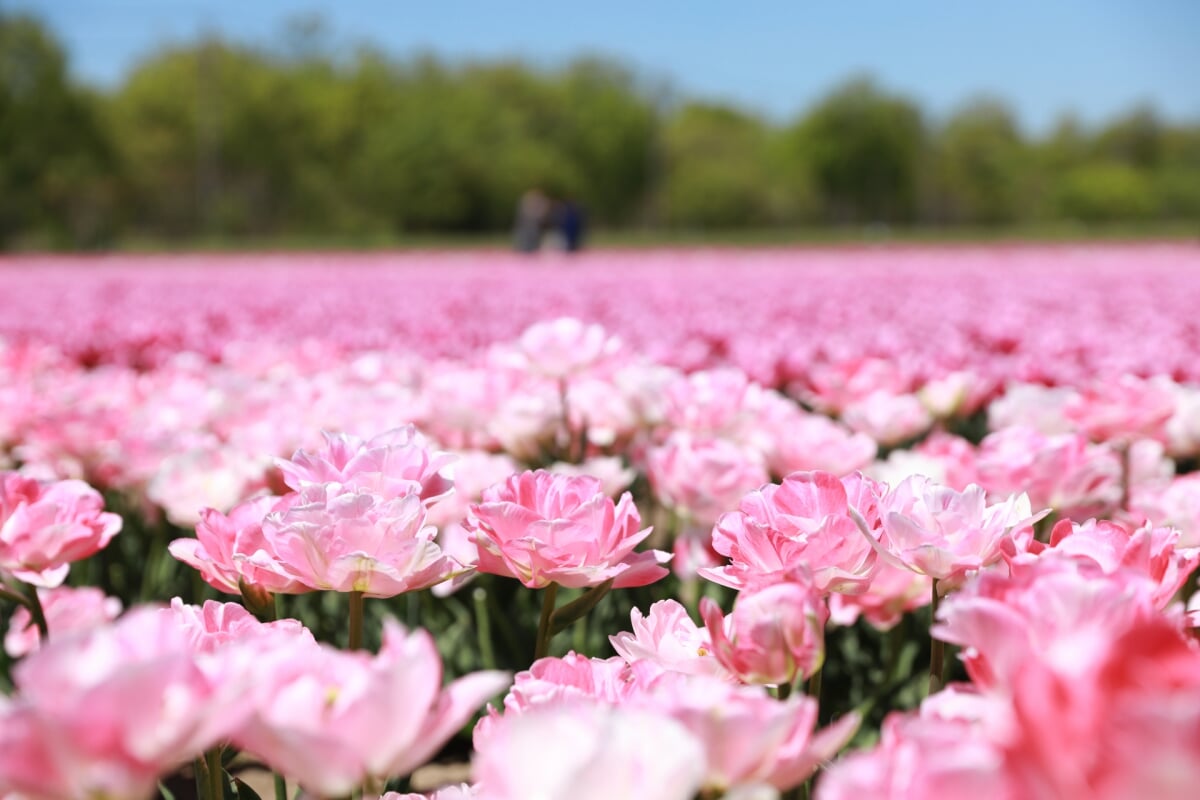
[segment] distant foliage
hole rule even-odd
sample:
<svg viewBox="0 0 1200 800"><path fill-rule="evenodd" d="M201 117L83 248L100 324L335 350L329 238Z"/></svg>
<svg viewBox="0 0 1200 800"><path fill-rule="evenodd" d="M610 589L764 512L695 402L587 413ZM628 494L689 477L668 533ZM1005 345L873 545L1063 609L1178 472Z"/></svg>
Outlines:
<svg viewBox="0 0 1200 800"><path fill-rule="evenodd" d="M618 63L590 57L550 69L513 61L451 63L426 55L401 60L370 47L336 55L317 21L291 26L270 50L213 38L165 47L143 59L113 90L93 92L72 81L65 48L34 18L0 13L0 248L88 248L131 239L176 240L308 237L355 242L414 234L501 231L510 226L517 197L531 186L578 202L597 226L694 230L823 225L998 225L1076 221L1088 223L1200 220L1200 125L1169 124L1144 107L1093 131L1066 117L1050 135L1032 140L1003 103L984 97L970 102L946 119L934 120L914 103L865 78L851 79L797 118L776 123L724 104L678 101Z"/></svg>

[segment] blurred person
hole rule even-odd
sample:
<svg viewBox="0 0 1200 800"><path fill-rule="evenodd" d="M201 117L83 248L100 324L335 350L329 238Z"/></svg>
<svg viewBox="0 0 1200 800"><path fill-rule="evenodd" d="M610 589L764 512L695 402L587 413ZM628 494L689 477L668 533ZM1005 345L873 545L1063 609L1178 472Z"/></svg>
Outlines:
<svg viewBox="0 0 1200 800"><path fill-rule="evenodd" d="M514 247L519 252L531 253L539 250L542 244L542 236L549 221L551 210L551 203L548 197L540 188L535 187L526 191L519 201L514 229Z"/></svg>
<svg viewBox="0 0 1200 800"><path fill-rule="evenodd" d="M567 196L557 206L557 226L563 240L563 249L569 252L576 252L582 249L586 225L586 218L583 208L571 197Z"/></svg>

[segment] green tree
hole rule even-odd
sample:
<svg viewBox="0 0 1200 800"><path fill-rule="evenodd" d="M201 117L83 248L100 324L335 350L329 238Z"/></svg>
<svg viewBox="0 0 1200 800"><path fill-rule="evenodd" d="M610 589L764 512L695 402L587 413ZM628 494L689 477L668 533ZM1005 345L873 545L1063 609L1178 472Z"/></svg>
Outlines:
<svg viewBox="0 0 1200 800"><path fill-rule="evenodd" d="M815 188L821 197L827 219L836 222L908 222L916 217L920 174L925 153L925 133L920 111L908 100L884 92L868 79L856 79L840 87L815 107L793 128L792 138L800 159L808 164Z"/></svg>
<svg viewBox="0 0 1200 800"><path fill-rule="evenodd" d="M64 50L37 21L29 17L0 15L0 248L30 237L50 244L84 246L98 243L111 233L119 194L111 148L94 97L71 86Z"/></svg>
<svg viewBox="0 0 1200 800"><path fill-rule="evenodd" d="M1019 216L1025 204L1028 187L1025 182L1026 148L1011 112L999 100L981 99L971 103L954 114L940 132L935 145L934 162L933 215L938 221L992 224L1011 222Z"/></svg>

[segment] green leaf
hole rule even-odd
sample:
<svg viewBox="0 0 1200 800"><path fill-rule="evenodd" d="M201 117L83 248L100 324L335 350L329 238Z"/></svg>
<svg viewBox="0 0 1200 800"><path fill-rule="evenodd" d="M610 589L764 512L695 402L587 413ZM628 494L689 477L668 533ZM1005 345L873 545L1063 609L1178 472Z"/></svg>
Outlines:
<svg viewBox="0 0 1200 800"><path fill-rule="evenodd" d="M234 782L236 789L236 797L240 800L261 800L260 795L244 781L239 778L234 778Z"/></svg>

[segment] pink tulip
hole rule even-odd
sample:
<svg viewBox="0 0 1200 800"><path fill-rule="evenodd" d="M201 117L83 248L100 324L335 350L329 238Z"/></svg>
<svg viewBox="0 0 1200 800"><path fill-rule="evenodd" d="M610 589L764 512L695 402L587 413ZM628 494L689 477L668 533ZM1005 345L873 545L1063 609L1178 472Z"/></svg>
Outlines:
<svg viewBox="0 0 1200 800"><path fill-rule="evenodd" d="M262 522L269 513L288 508L299 500L299 495L292 494L284 498L262 496L248 500L235 507L226 515L214 509L202 509L195 531L195 538L176 539L167 546L172 556L198 570L206 583L223 592L239 594L243 585L275 593L291 594L309 591L308 585L278 567L279 559L271 543L263 535Z"/></svg>
<svg viewBox="0 0 1200 800"><path fill-rule="evenodd" d="M701 610L716 658L728 671L745 682L789 686L799 677L807 678L820 668L824 660L824 625L829 611L811 586L789 581L754 590L745 590L737 596L732 615L725 619L716 603L707 597L701 600Z"/></svg>
<svg viewBox="0 0 1200 800"><path fill-rule="evenodd" d="M849 509L855 504L863 516L875 516L875 484L858 475L840 479L828 473L798 473L744 496L737 511L722 515L713 532L713 547L732 562L728 566L700 571L707 579L734 588L788 580L791 575L811 572L813 583L820 592L861 592L867 589L876 564L876 553L857 531Z"/></svg>
<svg viewBox="0 0 1200 800"><path fill-rule="evenodd" d="M621 632L608 638L615 652L627 662L648 661L665 670L693 674L726 675L725 670L714 654L712 640L706 628L697 626L690 618L685 608L675 600L663 600L652 604L646 616L637 607L631 610L631 632Z"/></svg>
<svg viewBox="0 0 1200 800"><path fill-rule="evenodd" d="M1020 785L1020 797L1042 798L1083 797L1117 800L1146 797L1185 800L1194 796L1200 769L1200 651L1167 620L1155 617L1133 628L1112 631L1100 657L1090 662L1086 673L1034 662L1018 675L1012 690L1013 722L1004 739L1009 764Z"/></svg>
<svg viewBox="0 0 1200 800"><path fill-rule="evenodd" d="M786 475L799 471L825 471L840 476L847 475L868 465L876 454L877 444L871 437L863 433L854 433L829 418L816 414L804 413L798 410L773 420L775 442L768 455L771 471L777 475Z"/></svg>
<svg viewBox="0 0 1200 800"><path fill-rule="evenodd" d="M881 560L866 591L852 595L836 593L829 596L830 619L836 624L842 626L853 625L860 616L878 630L890 630L909 612L928 605L931 601L931 578Z"/></svg>
<svg viewBox="0 0 1200 800"><path fill-rule="evenodd" d="M894 446L915 438L929 429L934 419L915 395L909 394L894 395L883 391L872 394L846 407L842 414L842 420L851 430L868 435L882 446Z"/></svg>
<svg viewBox="0 0 1200 800"><path fill-rule="evenodd" d="M200 522L202 509L215 508L224 513L266 486L264 477L270 459L254 457L232 447L209 441L197 446L167 455L146 487L146 497L162 508L171 522L179 527L193 527Z"/></svg>
<svg viewBox="0 0 1200 800"><path fill-rule="evenodd" d="M1110 448L1090 444L1079 434L1067 433L1049 436L1027 427L1010 427L986 437L980 445L977 461L978 481L993 497L1006 497L1012 494L1027 493L1033 506L1052 508L1061 515L1080 520L1099 514L1107 514L1118 505L1121 495L1121 465L1118 456Z"/></svg>
<svg viewBox="0 0 1200 800"><path fill-rule="evenodd" d="M709 527L714 524L722 513L736 506L744 495L768 482L767 470L760 455L728 440L713 438L701 438L684 431L674 431L662 445L650 449L647 454L647 475L658 501L690 522Z"/></svg>
<svg viewBox="0 0 1200 800"><path fill-rule="evenodd" d="M74 588L63 586L53 589L37 589L49 632L52 638L65 634L91 630L114 620L121 613L122 605L119 599L106 596L101 590L93 587ZM39 631L33 623L29 610L22 606L13 612L4 641L5 652L12 658L20 658L38 649L40 642Z"/></svg>
<svg viewBox="0 0 1200 800"><path fill-rule="evenodd" d="M604 800L608 798L637 798L641 800L691 800L701 787L706 773L706 753L697 738L671 717L647 710L580 702L569 705L540 707L521 714L508 715L497 721L484 746L477 751L472 772L478 783L477 796L489 800Z"/></svg>
<svg viewBox="0 0 1200 800"><path fill-rule="evenodd" d="M106 546L121 529L122 521L118 515L103 511L103 499L97 491L81 481L69 480L44 484L14 472L0 473L0 569L29 584L50 588L60 585L67 575L70 563L87 558Z"/></svg>
<svg viewBox="0 0 1200 800"><path fill-rule="evenodd" d="M426 525L426 510L415 483L410 485L411 494L385 497L364 489L355 489L332 483L305 487L288 508L271 511L263 521L263 535L268 544L267 558L251 555L248 560L257 568L274 572L282 579L290 579L310 589L346 592L356 591L370 597L388 597L433 586L463 571L464 567L443 554L435 541L436 529Z"/></svg>
<svg viewBox="0 0 1200 800"><path fill-rule="evenodd" d="M1065 404L1064 415L1095 442L1115 441L1127 443L1137 438L1150 438L1166 441L1166 424L1174 413L1176 405L1175 398L1167 388L1158 382L1142 379L1132 375L1123 375L1118 379L1094 383L1076 394Z"/></svg>
<svg viewBox="0 0 1200 800"><path fill-rule="evenodd" d="M832 758L854 734L860 724L857 715L849 714L823 730L813 731L817 718L817 701L796 695L781 703L757 686L737 686L715 678L665 672L634 702L637 706L650 708L678 721L704 745L708 764L706 787L717 789L740 785L765 783L783 791L799 786L824 762Z"/></svg>
<svg viewBox="0 0 1200 800"><path fill-rule="evenodd" d="M290 461L280 460L276 462L288 486L297 492L312 486L335 483L343 487L341 491L354 490L369 492L387 500L411 494L415 484L418 494L427 502L432 502L450 490L452 484L438 472L454 459L450 454L433 450L425 438L410 425L389 431L366 440L351 435L324 433L325 449L314 454L300 449Z"/></svg>
<svg viewBox="0 0 1200 800"><path fill-rule="evenodd" d="M459 784L442 787L428 794L388 792L380 796L379 800L478 800L481 796L475 787L465 784Z"/></svg>
<svg viewBox="0 0 1200 800"><path fill-rule="evenodd" d="M616 504L604 494L602 485L594 478L557 475L543 471L518 474L484 492L483 501L473 507L468 529L475 532L479 553L479 572L515 577L529 588L542 588L552 583L574 588L594 586L613 579L616 588L647 585L665 576L668 571L660 566L671 557L659 551L634 552L634 547L649 535L650 528L639 530L640 518L628 492Z"/></svg>
<svg viewBox="0 0 1200 800"><path fill-rule="evenodd" d="M159 778L223 739L242 722L243 706L237 687L219 685L200 664L175 619L151 608L132 611L115 624L57 640L24 658L13 673L19 694L1 710L0 793L13 792L32 797L65 798L84 797L149 798Z"/></svg>
<svg viewBox="0 0 1200 800"><path fill-rule="evenodd" d="M500 347L493 355L494 363L526 371L532 374L556 380L567 379L588 370L606 366L620 355L622 345L619 339L609 335L601 325L585 323L575 318L563 317L549 321L536 323L525 330L511 349Z"/></svg>
<svg viewBox="0 0 1200 800"><path fill-rule="evenodd" d="M946 589L960 582L970 573L1001 561L1005 542L1011 541L1015 530L1029 527L1037 518L1031 512L1028 498L1023 495L1012 497L1003 503L988 506L983 488L973 485L961 492L936 485L921 477L913 477L894 488L880 501L882 526L885 535L880 545L882 552L897 564L945 583ZM873 536L867 535L868 540L875 542Z"/></svg>
<svg viewBox="0 0 1200 800"><path fill-rule="evenodd" d="M1133 492L1131 499L1131 511L1135 520L1157 526L1170 527L1178 530L1180 535L1178 546L1194 548L1200 545L1200 473L1190 473L1176 478L1166 485Z"/></svg>
<svg viewBox="0 0 1200 800"><path fill-rule="evenodd" d="M939 639L963 647L962 658L973 680L982 687L1013 687L1023 670L1041 662L1069 677L1087 674L1104 658L1115 637L1158 618L1151 582L1129 575L1106 575L1084 560L1061 558L1014 565L1011 577L997 572L982 573L941 604L933 634Z"/></svg>
<svg viewBox="0 0 1200 800"><path fill-rule="evenodd" d="M1004 751L985 718L958 715L946 717L931 711L949 690L931 698L918 714L893 713L884 720L879 744L870 750L853 753L833 764L817 782L816 800L854 800L867 797L880 800L937 800L952 798L970 798L974 800L1018 800L1022 798L1006 768Z"/></svg>
<svg viewBox="0 0 1200 800"><path fill-rule="evenodd" d="M302 642L264 654L260 683L246 700L250 717L232 736L236 744L311 792L328 798L346 795L368 778L379 779L406 775L432 757L486 699L508 684L507 674L492 672L475 673L441 688L441 662L431 637L423 631L409 633L390 621L385 627L383 645L377 657L363 652L344 652Z"/></svg>

